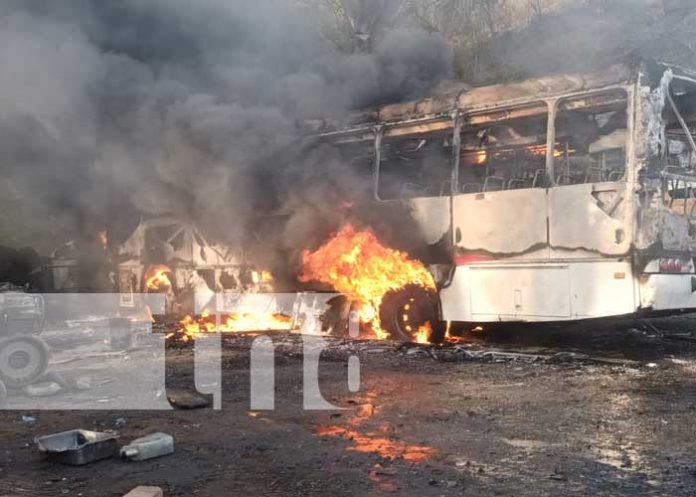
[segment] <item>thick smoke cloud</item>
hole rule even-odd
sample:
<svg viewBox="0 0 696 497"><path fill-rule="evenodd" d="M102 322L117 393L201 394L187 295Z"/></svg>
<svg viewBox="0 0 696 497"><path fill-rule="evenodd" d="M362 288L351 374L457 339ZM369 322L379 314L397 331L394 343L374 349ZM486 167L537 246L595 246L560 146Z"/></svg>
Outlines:
<svg viewBox="0 0 696 497"><path fill-rule="evenodd" d="M491 84L554 73L584 72L597 70L619 62L631 62L643 59L653 59L692 67L696 65L696 51L692 42L696 33L696 8L693 0L676 0L663 2L659 0L589 0L585 2L567 2L566 6L534 19L532 23L520 31L508 31L492 39L478 50L476 76L470 78L478 84Z"/></svg>
<svg viewBox="0 0 696 497"><path fill-rule="evenodd" d="M319 33L313 11L299 8L292 1L208 0L5 0L0 6L0 165L4 177L0 187L0 236L9 244L30 244L44 249L65 239L89 235L103 227L113 230L140 216L172 214L195 221L219 237L234 241L243 235L245 225L263 206L289 211L291 227L321 222L317 213L337 200L340 189L353 188L360 182L329 160L323 169L321 156L305 167L289 166L275 151L286 148L299 139L298 122L310 116L419 96L449 74L450 54L443 40L421 32L398 30L388 33L371 54L338 55ZM321 183L330 170L344 180Z"/></svg>

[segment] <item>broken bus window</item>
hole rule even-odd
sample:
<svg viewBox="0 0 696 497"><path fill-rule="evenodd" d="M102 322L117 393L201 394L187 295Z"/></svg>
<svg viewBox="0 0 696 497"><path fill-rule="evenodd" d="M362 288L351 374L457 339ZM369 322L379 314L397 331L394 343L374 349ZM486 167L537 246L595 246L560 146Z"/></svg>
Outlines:
<svg viewBox="0 0 696 497"><path fill-rule="evenodd" d="M386 137L382 140L380 171L378 186L378 195L380 199L389 200L422 197L450 196L451 188L452 160L452 130L435 133L415 135L404 137Z"/></svg>
<svg viewBox="0 0 696 497"><path fill-rule="evenodd" d="M547 106L544 102L520 108L470 115L465 118L462 133L461 158L459 176L459 191L463 194L496 191L546 187L546 151L548 116Z"/></svg>
<svg viewBox="0 0 696 497"><path fill-rule="evenodd" d="M556 145L554 155L555 184L561 186L579 184L619 181L624 178L626 169L626 149L628 141L627 112L627 94L623 91L615 91L606 93L562 100L559 104L556 119Z"/></svg>
<svg viewBox="0 0 696 497"><path fill-rule="evenodd" d="M663 118L666 123L665 133L666 145L663 150L662 173L663 182L664 202L673 212L680 214L687 215L692 221L689 228L691 233L696 231L693 221L696 216L696 152L693 148L694 132L688 123L693 123L696 112L696 105L693 100L696 93L696 84L683 80L676 79L671 83L670 94L666 102L663 114Z"/></svg>

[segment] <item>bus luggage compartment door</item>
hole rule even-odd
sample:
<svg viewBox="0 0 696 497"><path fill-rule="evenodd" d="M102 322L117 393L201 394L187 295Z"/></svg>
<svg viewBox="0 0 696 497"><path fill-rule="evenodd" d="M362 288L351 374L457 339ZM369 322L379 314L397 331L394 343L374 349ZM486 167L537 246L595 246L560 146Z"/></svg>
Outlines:
<svg viewBox="0 0 696 497"><path fill-rule="evenodd" d="M529 264L520 265L488 263L457 267L451 284L440 292L444 320L471 322L519 321L549 321L605 317L629 314L636 311L634 280L630 261L606 260Z"/></svg>
<svg viewBox="0 0 696 497"><path fill-rule="evenodd" d="M538 265L519 267L489 266L469 267L471 309L472 315L476 321L493 321L510 319L533 320L553 318L566 319L572 315L569 294L570 278L568 265Z"/></svg>

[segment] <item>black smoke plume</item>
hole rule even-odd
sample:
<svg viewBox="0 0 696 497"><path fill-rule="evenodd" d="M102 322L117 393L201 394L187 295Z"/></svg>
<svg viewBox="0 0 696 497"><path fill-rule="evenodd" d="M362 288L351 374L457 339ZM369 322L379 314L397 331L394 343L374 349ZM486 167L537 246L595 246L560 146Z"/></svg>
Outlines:
<svg viewBox="0 0 696 497"><path fill-rule="evenodd" d="M309 225L332 225L337 199L363 184L340 165L315 155L312 164L290 164L277 152L300 140L299 122L308 117L418 96L429 91L450 72L450 54L445 43L438 37L419 31L396 29L383 35L370 53L339 54L321 34L314 11L289 0L196 0L4 0L0 6L0 166L3 178L0 188L0 237L9 245L32 245L45 252L59 242L74 238L92 238L98 229L125 233L140 216L172 215L193 221L222 241L237 242L246 237L246 228L264 209L286 212L286 220L279 229L288 245L301 242Z"/></svg>

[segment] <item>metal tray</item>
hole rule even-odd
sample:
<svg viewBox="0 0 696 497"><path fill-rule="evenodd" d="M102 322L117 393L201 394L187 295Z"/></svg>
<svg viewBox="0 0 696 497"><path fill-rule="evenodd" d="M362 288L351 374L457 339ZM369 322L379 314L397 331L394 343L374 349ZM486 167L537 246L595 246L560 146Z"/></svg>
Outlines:
<svg viewBox="0 0 696 497"><path fill-rule="evenodd" d="M47 460L70 465L83 465L113 456L117 449L117 437L113 434L77 429L37 438L35 440L39 450Z"/></svg>

